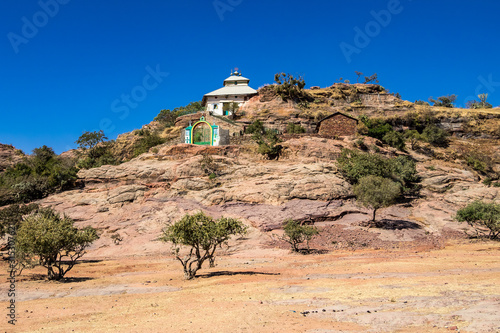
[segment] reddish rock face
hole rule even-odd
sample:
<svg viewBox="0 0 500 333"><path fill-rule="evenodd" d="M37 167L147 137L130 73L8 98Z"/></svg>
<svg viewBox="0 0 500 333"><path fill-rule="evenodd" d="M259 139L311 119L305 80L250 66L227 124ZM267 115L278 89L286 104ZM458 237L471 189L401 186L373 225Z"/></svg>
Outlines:
<svg viewBox="0 0 500 333"><path fill-rule="evenodd" d="M355 135L357 126L357 120L353 118L340 113L336 113L326 118L319 122L318 127L318 133L323 136L327 137L342 136L346 136Z"/></svg>

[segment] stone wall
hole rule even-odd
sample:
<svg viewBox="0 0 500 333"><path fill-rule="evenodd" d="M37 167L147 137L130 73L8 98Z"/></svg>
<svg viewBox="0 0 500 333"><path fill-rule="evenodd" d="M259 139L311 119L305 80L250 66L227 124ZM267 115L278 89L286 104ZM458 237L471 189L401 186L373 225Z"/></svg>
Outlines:
<svg viewBox="0 0 500 333"><path fill-rule="evenodd" d="M333 115L322 120L318 125L318 134L326 137L343 136L355 135L357 127L357 120L342 114L338 113Z"/></svg>

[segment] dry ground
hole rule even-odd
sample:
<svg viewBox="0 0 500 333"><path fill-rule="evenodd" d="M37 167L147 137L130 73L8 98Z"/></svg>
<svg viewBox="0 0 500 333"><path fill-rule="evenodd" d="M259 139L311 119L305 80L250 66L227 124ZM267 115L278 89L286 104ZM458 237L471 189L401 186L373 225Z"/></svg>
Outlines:
<svg viewBox="0 0 500 333"><path fill-rule="evenodd" d="M17 283L17 326L7 325L6 310L4 306L0 330L10 332L304 332L318 333L323 332L500 332L500 244L496 242L474 242L455 239L441 249L421 251L414 249L335 251L325 254L301 255L278 249L245 250L218 258L217 267L200 271L200 277L191 281L184 281L180 264L170 256L123 258L111 260L88 260L77 265L69 274L69 282L48 282L36 277L36 273L44 273L41 269L31 271ZM3 304L7 304L7 283L1 283L0 299ZM6 281L7 262L2 262L0 279Z"/></svg>

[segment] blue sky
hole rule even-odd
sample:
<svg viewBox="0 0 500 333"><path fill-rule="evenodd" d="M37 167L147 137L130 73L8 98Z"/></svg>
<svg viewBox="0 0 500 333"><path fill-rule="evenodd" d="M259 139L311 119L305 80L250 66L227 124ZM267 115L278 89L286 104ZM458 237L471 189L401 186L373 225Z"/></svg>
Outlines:
<svg viewBox="0 0 500 333"><path fill-rule="evenodd" d="M324 0L320 1L200 0L167 1L95 0L5 0L0 2L0 95L1 99L0 142L13 145L28 153L44 144L51 147L58 153L76 147L75 140L85 131L103 130L110 139L148 123L163 109L170 109L200 100L204 94L220 87L232 68L239 67L254 89L273 81L274 73L283 72L304 76L307 86L329 86L341 77L356 81L355 70L370 75L377 72L381 85L393 92L399 92L403 99L411 101L450 94L458 95L456 104L461 107L478 93L489 93L488 101L495 106L500 105L500 70L499 61L500 1L423 0L343 1Z"/></svg>

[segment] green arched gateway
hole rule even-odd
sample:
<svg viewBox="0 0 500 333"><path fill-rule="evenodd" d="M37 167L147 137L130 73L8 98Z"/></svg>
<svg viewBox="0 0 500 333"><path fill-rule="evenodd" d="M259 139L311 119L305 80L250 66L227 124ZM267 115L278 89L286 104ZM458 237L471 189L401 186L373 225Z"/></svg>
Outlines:
<svg viewBox="0 0 500 333"><path fill-rule="evenodd" d="M185 143L188 143L200 145L218 145L218 138L219 134L218 131L219 129L217 125L210 125L205 119L205 117L201 117L200 120L193 125L188 126L185 130Z"/></svg>

